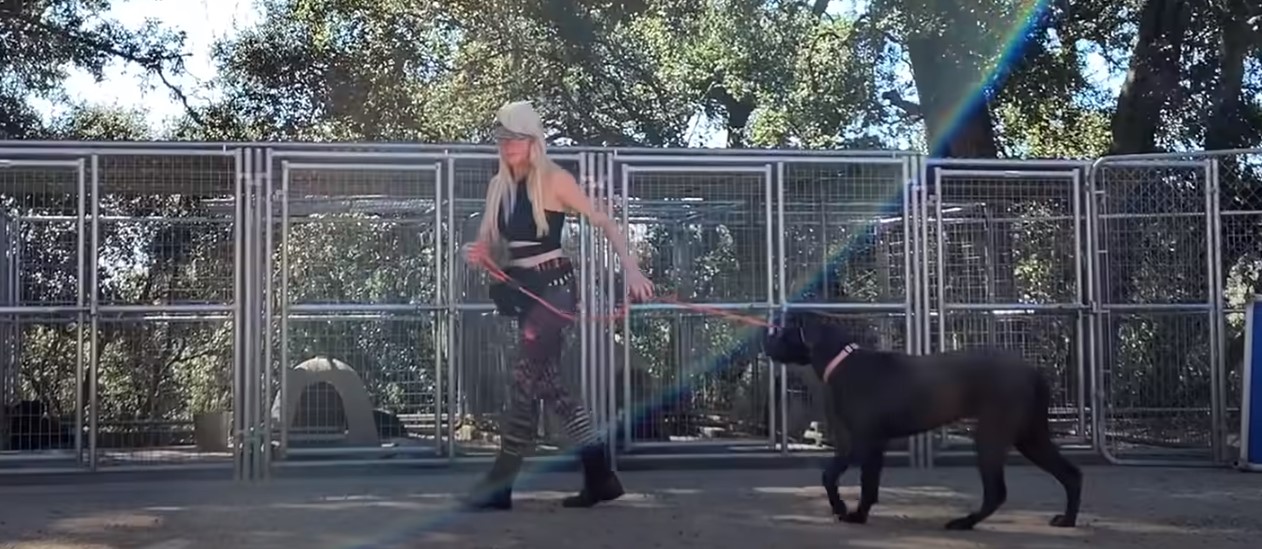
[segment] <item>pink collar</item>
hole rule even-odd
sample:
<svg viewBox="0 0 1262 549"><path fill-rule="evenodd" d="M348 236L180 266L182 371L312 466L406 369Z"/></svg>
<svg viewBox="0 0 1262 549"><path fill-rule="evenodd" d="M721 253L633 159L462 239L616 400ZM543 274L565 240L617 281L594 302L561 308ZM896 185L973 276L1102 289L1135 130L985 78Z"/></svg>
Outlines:
<svg viewBox="0 0 1262 549"><path fill-rule="evenodd" d="M823 382L827 383L834 371L849 355L860 347L856 344L852 343L844 347L829 363L823 373L822 378Z"/></svg>

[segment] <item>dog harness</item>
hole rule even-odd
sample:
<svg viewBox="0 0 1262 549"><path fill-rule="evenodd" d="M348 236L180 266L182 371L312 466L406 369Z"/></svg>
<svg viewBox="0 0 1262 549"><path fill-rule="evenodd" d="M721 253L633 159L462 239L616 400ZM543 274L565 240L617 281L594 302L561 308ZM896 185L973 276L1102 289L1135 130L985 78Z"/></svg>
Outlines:
<svg viewBox="0 0 1262 549"><path fill-rule="evenodd" d="M856 344L852 343L844 347L830 362L825 369L822 376L823 382L827 383L832 374L845 359L856 350L860 347Z"/></svg>

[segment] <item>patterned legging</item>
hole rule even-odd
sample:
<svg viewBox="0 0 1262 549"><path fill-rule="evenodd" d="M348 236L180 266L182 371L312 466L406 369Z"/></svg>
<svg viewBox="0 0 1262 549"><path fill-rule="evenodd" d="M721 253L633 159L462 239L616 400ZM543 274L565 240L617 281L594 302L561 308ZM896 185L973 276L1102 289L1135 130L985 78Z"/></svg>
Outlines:
<svg viewBox="0 0 1262 549"><path fill-rule="evenodd" d="M513 379L506 417L501 428L501 452L521 456L534 446L534 435L538 420L537 401L541 399L551 404L564 422L566 433L572 443L579 447L591 445L598 442L588 411L578 396L571 393L564 385L559 375L558 364L565 342L566 330L572 322L541 305L536 304L518 318L520 356L513 368ZM573 284L545 288L535 293L559 310L569 312L574 311L577 303Z"/></svg>

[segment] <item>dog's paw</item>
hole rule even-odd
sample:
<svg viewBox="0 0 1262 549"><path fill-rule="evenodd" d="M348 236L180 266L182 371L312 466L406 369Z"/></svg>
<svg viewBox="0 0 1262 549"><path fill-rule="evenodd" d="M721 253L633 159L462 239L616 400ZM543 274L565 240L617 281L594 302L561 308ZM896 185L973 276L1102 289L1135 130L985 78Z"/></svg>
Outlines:
<svg viewBox="0 0 1262 549"><path fill-rule="evenodd" d="M970 516L966 516L949 521L945 526L945 530L963 531L972 530L976 523L976 521Z"/></svg>
<svg viewBox="0 0 1262 549"><path fill-rule="evenodd" d="M838 516L839 521L851 524L866 524L868 517L867 515L856 511L843 514Z"/></svg>
<svg viewBox="0 0 1262 549"><path fill-rule="evenodd" d="M1056 515L1050 520L1049 525L1054 527L1063 528L1072 528L1076 526L1076 519L1062 515Z"/></svg>

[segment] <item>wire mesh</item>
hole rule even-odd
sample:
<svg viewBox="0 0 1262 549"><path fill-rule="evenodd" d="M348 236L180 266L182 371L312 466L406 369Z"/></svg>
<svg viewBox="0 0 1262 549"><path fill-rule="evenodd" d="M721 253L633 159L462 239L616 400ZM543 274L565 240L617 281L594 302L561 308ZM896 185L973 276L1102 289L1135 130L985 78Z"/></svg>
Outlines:
<svg viewBox="0 0 1262 549"><path fill-rule="evenodd" d="M1015 162L993 169L972 169L945 164L931 167L932 206L926 217L930 237L929 296L937 311L936 322L930 323L930 340L939 351L990 347L1016 350L1042 370L1053 386L1053 414L1058 436L1078 442L1089 440L1089 369L1086 359L1087 332L1084 282L1085 220L1080 172L1074 169L1045 170L1021 169L1025 163ZM938 448L971 446L972 420L945 427L937 436Z"/></svg>
<svg viewBox="0 0 1262 549"><path fill-rule="evenodd" d="M1192 165L1166 165L1159 162L1140 166L1102 164L1097 171L1096 183L1103 193L1100 200L1098 222L1105 259L1100 266L1102 282L1102 301L1110 305L1125 304L1208 304L1211 287L1207 265L1210 251L1207 245L1207 168L1199 162Z"/></svg>
<svg viewBox="0 0 1262 549"><path fill-rule="evenodd" d="M441 159L428 158L350 163L330 157L307 163L280 159L282 202L275 213L280 225L276 263L283 302L274 370L279 372L268 395L273 434L287 459L314 459L320 456L354 459L379 459L383 454L410 458L441 456L447 445L444 413L445 332L437 312L442 307L444 242L441 206Z"/></svg>
<svg viewBox="0 0 1262 549"><path fill-rule="evenodd" d="M440 246L437 221L437 197L439 182L433 165L368 167L349 169L332 166L305 165L287 169L286 190L288 233L283 240L288 252L288 302L292 305L438 304Z"/></svg>
<svg viewBox="0 0 1262 549"><path fill-rule="evenodd" d="M96 441L98 466L146 465L230 460L228 433L222 422L230 410L232 363L232 326L230 321L171 317L160 318L138 316L103 319L98 325L97 406L98 415ZM200 432L194 427L201 427L208 432Z"/></svg>
<svg viewBox="0 0 1262 549"><path fill-rule="evenodd" d="M944 168L939 173L937 198L939 206L933 213L934 229L942 249L942 279L931 285L931 291L944 290L942 295L931 294L934 299L945 304L1009 305L1016 304L1081 304L1082 300L1080 283L1082 255L1080 192L1076 172L1045 174L955 172Z"/></svg>
<svg viewBox="0 0 1262 549"><path fill-rule="evenodd" d="M658 293L686 302L763 309L774 299L771 283L773 241L769 232L773 177L771 166L725 167L615 164L613 189L616 215L623 221L631 250L638 255L643 272L654 284ZM633 447L667 442L770 443L769 409L772 390L770 368L749 345L756 335L747 326L667 305L665 309L636 307L616 337L618 355L632 357L619 368L614 399L623 439Z"/></svg>
<svg viewBox="0 0 1262 549"><path fill-rule="evenodd" d="M854 314L828 310L849 332L864 337L863 345L892 350L907 350L907 311L904 306L910 286L907 274L913 258L908 254L907 215L902 196L909 178L904 162L851 160L832 163L784 163L781 173L779 236L784 245L777 260L783 263L784 280L779 282L786 301L804 304L877 303L893 305L892 312ZM777 399L785 398L783 405L777 404L777 437L791 450L803 450L846 442L834 440L835 426L830 425L825 390L814 372L789 366ZM902 441L896 441L893 449L901 450Z"/></svg>
<svg viewBox="0 0 1262 549"><path fill-rule="evenodd" d="M73 468L81 465L83 413L83 334L76 309L81 303L84 259L82 219L79 214L85 181L82 169L76 162L15 162L0 163L0 307L6 310L0 317L0 472L33 468Z"/></svg>
<svg viewBox="0 0 1262 549"><path fill-rule="evenodd" d="M946 315L946 349L1000 348L1018 352L1026 362L1039 368L1051 385L1052 397L1049 413L1052 423L1053 436L1061 443L1084 443L1091 439L1083 427L1088 425L1089 404L1083 404L1079 384L1088 370L1079 351L1086 343L1076 315L1039 313L1020 311L956 311ZM939 448L971 447L974 422L966 421L945 427L937 436ZM938 326L934 323L932 338L938 340Z"/></svg>
<svg viewBox="0 0 1262 549"><path fill-rule="evenodd" d="M228 156L160 156L108 155L100 157L96 175L99 213L97 248L99 272L98 300L103 305L132 305L149 306L203 304L227 304L233 300L233 234L236 176L235 158Z"/></svg>
<svg viewBox="0 0 1262 549"><path fill-rule="evenodd" d="M1222 286L1223 335L1224 351L1223 401L1224 458L1233 459L1239 456L1244 363L1244 310L1255 295L1262 294L1262 191L1262 153L1225 153L1214 155L1219 211L1217 216L1220 234L1220 265L1217 277Z"/></svg>
<svg viewBox="0 0 1262 549"><path fill-rule="evenodd" d="M633 340L630 402L622 400L620 413L629 415L633 445L667 442L766 443L769 439L768 411L770 406L772 370L753 344L757 329L727 320L685 311L650 311L636 314L631 320L631 330L639 341Z"/></svg>
<svg viewBox="0 0 1262 549"><path fill-rule="evenodd" d="M1100 163L1093 182L1100 195L1096 222L1101 259L1099 263L1100 300L1106 315L1101 323L1101 373L1104 397L1103 424L1104 450L1116 458L1139 454L1178 454L1213 459L1216 397L1215 362L1217 343L1212 343L1216 329L1213 272L1214 251L1209 240L1213 217L1208 197L1209 163L1174 160L1137 163Z"/></svg>
<svg viewBox="0 0 1262 549"><path fill-rule="evenodd" d="M762 171L724 172L724 168L715 167L713 172L629 171L625 175L628 194L619 206L626 209L630 246L642 255L644 273L657 284L660 292L671 294L684 301L699 303L766 303L771 299L767 269L771 254L767 235L770 176Z"/></svg>
<svg viewBox="0 0 1262 549"><path fill-rule="evenodd" d="M245 376L256 374L232 345L232 305L251 315L271 308L274 385L248 403L265 413L276 403L281 380L311 359L347 364L360 381L372 417L371 442L350 451L348 405L326 387L291 394L300 416L290 457L413 455L471 455L492 452L515 352L514 323L491 312L485 275L465 265L459 249L477 233L487 183L498 166L491 148L384 153L350 145L322 156L289 145L276 147L277 163L238 170L238 158L220 150L125 151L85 158L88 180L79 161L0 162L0 447L0 469L78 463L66 431L97 442L99 464L205 462L235 451L224 439L236 360ZM598 152L554 151L554 158L578 177L598 204L610 203L660 294L758 313L782 301L827 305L879 348L900 349L929 340L933 349L988 345L1018 349L1054 379L1054 425L1063 441L1082 440L1090 393L1095 393L1106 450L1114 454L1173 453L1204 459L1209 450L1230 452L1238 439L1243 303L1259 290L1262 152L1103 160L1076 189L1073 163L930 161L925 184L942 181L915 213L903 209L910 159L758 152L690 153L619 150ZM674 452L708 436L722 444L784 440L792 450L829 437L813 379L792 373L782 381L750 348L756 329L662 304L638 307L628 324L593 321L572 328L561 371L601 420L617 418L635 452ZM622 275L601 232L572 218L562 240L580 272L587 312L609 314ZM89 388L91 319L97 320L97 431L74 429L81 405L94 398ZM234 272L239 244L269 237L276 294L266 294L263 255L245 257ZM260 228L258 212L235 203L238 184L258 201L272 193L274 225ZM545 406L540 413L541 453L564 445L556 420ZM99 261L99 284L80 293L90 253ZM302 439L311 422L343 431ZM965 426L942 435L950 442L967 433ZM101 306L88 311L88 294Z"/></svg>
<svg viewBox="0 0 1262 549"><path fill-rule="evenodd" d="M80 409L82 385L78 382L81 368L80 325L72 318L56 318L22 315L7 315L0 318L0 366L6 374L4 404L0 417L0 470L19 470L23 468L76 467L81 463L77 450L83 442L76 433L82 433L83 417Z"/></svg>
<svg viewBox="0 0 1262 549"><path fill-rule="evenodd" d="M81 276L80 225L79 203L82 196L82 174L78 168L68 166L30 167L19 165L0 169L0 219L3 223L4 276L5 286L2 290L7 307L73 307L79 302L78 290Z"/></svg>
<svg viewBox="0 0 1262 549"><path fill-rule="evenodd" d="M869 303L903 303L908 290L904 266L910 259L905 251L906 219L901 197L907 178L903 163L851 163L830 164L816 163L805 164L785 163L782 196L784 247L781 259L784 263L786 296L793 301L808 303L864 302Z"/></svg>
<svg viewBox="0 0 1262 549"><path fill-rule="evenodd" d="M1117 336L1108 346L1105 392L1108 403L1104 434L1110 451L1121 457L1129 453L1180 454L1200 458L1211 449L1211 391L1209 317L1202 313L1155 313L1129 314L1113 313L1105 327Z"/></svg>
<svg viewBox="0 0 1262 549"><path fill-rule="evenodd" d="M279 394L272 398L270 409L273 425L286 427L287 458L295 458L342 453L330 449L373 454L378 458L383 454L439 457L447 444L441 420L442 405L439 369L445 367L437 335L437 313L411 315L294 315L288 320L288 359L291 364L284 370L288 392L283 407Z"/></svg>

